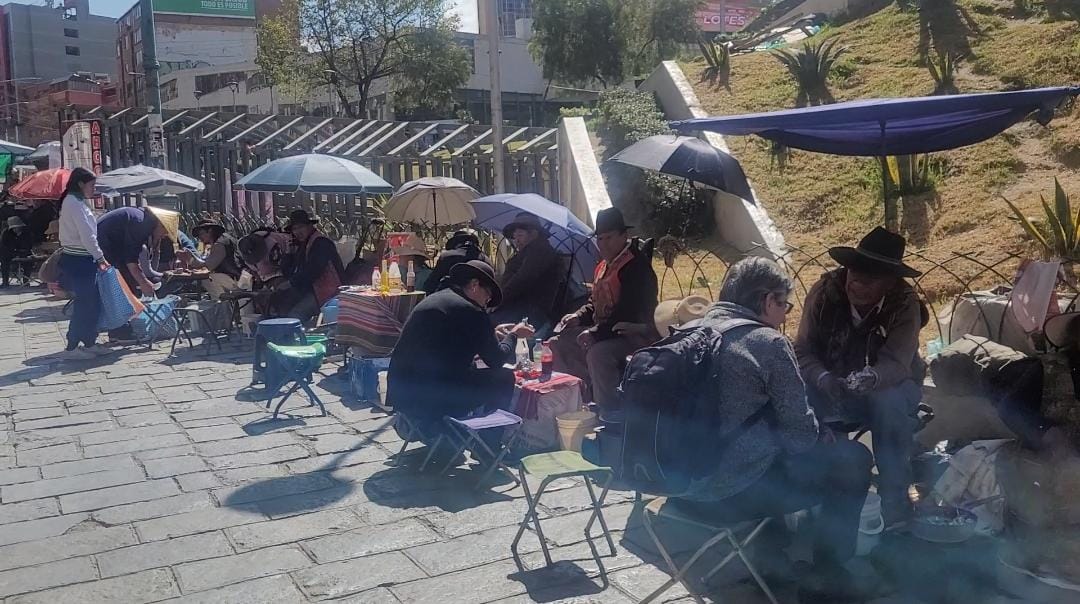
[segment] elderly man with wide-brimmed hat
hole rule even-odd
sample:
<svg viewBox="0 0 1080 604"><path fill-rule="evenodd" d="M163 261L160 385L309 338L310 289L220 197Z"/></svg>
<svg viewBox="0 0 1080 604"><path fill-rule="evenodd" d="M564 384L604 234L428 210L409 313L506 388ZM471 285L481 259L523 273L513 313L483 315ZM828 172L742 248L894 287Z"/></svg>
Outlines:
<svg viewBox="0 0 1080 604"><path fill-rule="evenodd" d="M555 303L562 275L560 259L549 241L549 234L537 216L527 212L521 212L516 215L514 220L503 229L503 236L513 244L515 253L508 261L500 281L503 294L503 303L494 313L493 318L497 324L515 323L526 318L532 325L542 328L548 325L548 332L558 318L555 314Z"/></svg>
<svg viewBox="0 0 1080 604"><path fill-rule="evenodd" d="M206 219L197 224L191 232L208 250L202 259L189 251L182 250L177 254L193 268L206 268L209 272L209 280L202 285L213 300L218 300L223 292L240 290L238 283L242 272L241 264L238 258L237 242L226 231L225 227L216 220Z"/></svg>
<svg viewBox="0 0 1080 604"><path fill-rule="evenodd" d="M306 322L317 316L323 305L337 294L345 273L343 264L335 244L317 228L319 220L304 210L296 210L291 213L285 230L292 235L294 250L287 272L289 287L275 296L271 304L282 316L299 319Z"/></svg>
<svg viewBox="0 0 1080 604"><path fill-rule="evenodd" d="M880 480L878 489L887 526L900 525L912 515L907 493L912 480L911 459L925 367L919 354L919 333L929 316L908 278L918 277L921 273L904 263L905 239L878 226L859 242L858 247L833 247L829 255L842 266L824 275L812 288L806 298L795 347L810 402L824 423L865 426L871 430Z"/></svg>

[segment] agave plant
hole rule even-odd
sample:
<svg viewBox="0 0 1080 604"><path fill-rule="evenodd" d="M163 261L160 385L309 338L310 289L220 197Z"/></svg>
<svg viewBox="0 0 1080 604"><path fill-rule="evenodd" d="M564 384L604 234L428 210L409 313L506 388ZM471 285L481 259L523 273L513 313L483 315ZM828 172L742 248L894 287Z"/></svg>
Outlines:
<svg viewBox="0 0 1080 604"><path fill-rule="evenodd" d="M846 52L846 48L837 48L838 38L832 38L815 43L806 42L799 51L784 49L774 51L773 56L784 65L795 80L798 87L796 106L818 105L831 103L835 100L828 88L828 78L836 61Z"/></svg>
<svg viewBox="0 0 1080 604"><path fill-rule="evenodd" d="M957 65L960 58L952 53L940 53L935 60L928 62L928 68L935 83L934 95L944 95L957 94L959 91L956 85L956 75Z"/></svg>
<svg viewBox="0 0 1080 604"><path fill-rule="evenodd" d="M1045 222L1031 220L1012 202L1002 197L1013 213L1015 218L1031 238L1041 247L1048 258L1066 260L1080 260L1080 207L1074 213L1070 199L1061 186L1059 181L1055 177L1055 191L1053 207L1040 195L1041 204L1046 217Z"/></svg>
<svg viewBox="0 0 1080 604"><path fill-rule="evenodd" d="M698 44L707 66L702 75L701 81L710 83L715 86L722 86L730 89L731 61L731 52L732 44L728 42L719 43L699 37Z"/></svg>

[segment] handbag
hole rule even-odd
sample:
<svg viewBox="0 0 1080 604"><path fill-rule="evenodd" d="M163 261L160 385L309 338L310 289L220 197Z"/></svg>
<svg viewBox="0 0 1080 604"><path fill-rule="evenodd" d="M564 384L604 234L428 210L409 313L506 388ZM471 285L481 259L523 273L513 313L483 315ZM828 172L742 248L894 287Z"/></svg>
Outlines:
<svg viewBox="0 0 1080 604"><path fill-rule="evenodd" d="M98 331L109 331L124 326L145 309L141 301L131 291L117 269L112 266L96 275L96 283L101 302L101 309L99 313L97 324Z"/></svg>

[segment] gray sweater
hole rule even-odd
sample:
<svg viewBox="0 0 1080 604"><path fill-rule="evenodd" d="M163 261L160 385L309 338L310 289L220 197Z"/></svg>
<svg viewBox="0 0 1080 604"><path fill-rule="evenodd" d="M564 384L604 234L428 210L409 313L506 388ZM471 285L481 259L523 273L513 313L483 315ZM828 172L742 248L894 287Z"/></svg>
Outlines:
<svg viewBox="0 0 1080 604"><path fill-rule="evenodd" d="M738 429L743 432L728 444L712 475L691 485L690 494L683 498L701 501L715 501L737 494L761 477L780 454L800 454L818 441L818 423L807 402L804 383L800 375L792 346L785 336L772 328L761 326L746 326L732 329L723 335L718 358L712 361L719 366L719 379L704 386L714 393L721 411L720 435L727 435ZM760 319L747 308L729 302L719 302L710 309L703 320L705 324L716 326L728 319ZM763 407L768 407L761 420L747 427L741 425Z"/></svg>

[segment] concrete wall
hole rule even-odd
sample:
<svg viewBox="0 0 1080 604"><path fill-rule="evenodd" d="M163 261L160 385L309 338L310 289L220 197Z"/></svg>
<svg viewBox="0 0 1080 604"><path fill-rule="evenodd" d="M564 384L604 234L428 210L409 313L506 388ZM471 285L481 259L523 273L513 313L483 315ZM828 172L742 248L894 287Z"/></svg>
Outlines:
<svg viewBox="0 0 1080 604"><path fill-rule="evenodd" d="M765 254L783 255L785 248L783 236L760 204L754 204L727 193L719 192L714 197L714 216L718 235L725 243L742 252L759 252ZM665 61L639 86L639 90L653 92L668 118L674 120L704 117L708 115L701 107L692 86L678 65L672 61ZM722 136L706 133L702 138L726 153L730 152ZM764 243L768 251L759 248Z"/></svg>
<svg viewBox="0 0 1080 604"><path fill-rule="evenodd" d="M558 128L558 149L560 202L569 208L580 219L590 226L594 226L594 219L598 211L612 206L591 142L584 119L580 117L561 118Z"/></svg>

